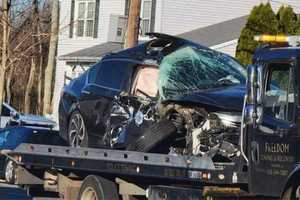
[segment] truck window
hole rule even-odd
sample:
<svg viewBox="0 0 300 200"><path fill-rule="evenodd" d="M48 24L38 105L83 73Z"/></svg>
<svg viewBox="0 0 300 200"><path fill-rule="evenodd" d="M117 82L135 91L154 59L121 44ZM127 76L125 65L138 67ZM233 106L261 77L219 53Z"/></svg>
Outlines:
<svg viewBox="0 0 300 200"><path fill-rule="evenodd" d="M132 70L132 69L126 61L104 61L101 65L97 72L95 83L98 85L106 87L113 89L124 91L128 91L129 89Z"/></svg>
<svg viewBox="0 0 300 200"><path fill-rule="evenodd" d="M294 101L295 103L294 94L294 83L292 77L292 69L290 64L280 64L271 64L269 68L268 79L268 83L265 96L265 114L269 115L277 119L287 121L293 121Z"/></svg>

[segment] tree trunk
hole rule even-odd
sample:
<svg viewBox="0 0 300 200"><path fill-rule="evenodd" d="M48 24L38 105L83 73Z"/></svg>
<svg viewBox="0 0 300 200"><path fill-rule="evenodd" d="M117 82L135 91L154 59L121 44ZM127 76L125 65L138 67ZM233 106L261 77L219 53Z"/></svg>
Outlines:
<svg viewBox="0 0 300 200"><path fill-rule="evenodd" d="M29 78L26 86L25 95L24 112L28 114L31 113L32 105L31 103L33 99L32 98L33 87L35 82L35 81L37 58L40 57L36 54L39 53L38 45L37 47L35 44L38 42L36 36L32 36L32 40L31 41L34 46L33 54L32 54L30 71ZM39 20L37 19L39 18L38 13L38 2L37 0L33 0L32 3L32 11L31 20L33 24L32 30L32 34L37 35L38 33ZM38 110L38 105L34 105L34 110Z"/></svg>
<svg viewBox="0 0 300 200"><path fill-rule="evenodd" d="M38 89L37 87L38 91L37 93L38 95L38 114L42 114L43 106L42 102L43 94L43 90L42 92L43 86L43 58L42 51L40 51L39 62L38 71L39 69L38 76Z"/></svg>
<svg viewBox="0 0 300 200"><path fill-rule="evenodd" d="M36 24L36 30L39 44L38 45L38 56L39 54L37 61L38 59L38 78L37 97L37 112L38 114L42 114L43 111L41 110L43 109L42 100L43 90L42 92L43 86L43 62L44 58L43 57L42 40L40 26L40 21L38 7L38 2L37 0L33 0L34 8L35 6L35 11L37 15Z"/></svg>
<svg viewBox="0 0 300 200"><path fill-rule="evenodd" d="M25 99L24 112L28 114L29 114L31 110L30 111L31 107L31 96L33 88L35 76L36 70L36 61L33 57L31 60L31 66L29 78L26 88L25 95Z"/></svg>
<svg viewBox="0 0 300 200"><path fill-rule="evenodd" d="M8 1L6 0L2 0L2 22L3 26L2 45L2 57L0 73L0 114L2 111L2 104L4 99L5 83L5 74L7 62L8 43L8 37L7 39L8 31Z"/></svg>
<svg viewBox="0 0 300 200"><path fill-rule="evenodd" d="M52 20L51 29L51 34L49 50L48 61L47 66L45 71L44 94L44 104L43 113L44 115L52 113L51 112L51 103L52 89L52 85L55 62L56 51L57 47L58 39L58 31L59 21L58 23L59 15L59 8L58 0L53 0L52 3L51 22Z"/></svg>
<svg viewBox="0 0 300 200"><path fill-rule="evenodd" d="M11 90L11 85L12 77L14 70L14 66L11 66L9 70L9 72L7 76L6 83L6 103L11 104L11 99L12 95Z"/></svg>
<svg viewBox="0 0 300 200"><path fill-rule="evenodd" d="M141 0L131 0L129 16L128 21L127 35L125 47L128 48L130 48L136 46L138 43L139 32L140 22L140 14L141 4Z"/></svg>

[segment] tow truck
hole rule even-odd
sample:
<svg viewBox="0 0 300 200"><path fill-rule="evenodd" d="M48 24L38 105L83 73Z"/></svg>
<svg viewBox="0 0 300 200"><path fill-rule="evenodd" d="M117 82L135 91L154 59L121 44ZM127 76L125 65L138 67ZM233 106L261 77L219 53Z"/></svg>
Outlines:
<svg viewBox="0 0 300 200"><path fill-rule="evenodd" d="M300 36L278 36L262 35L254 38L258 41L270 43L258 49L253 58L253 65L248 66L248 75L242 120L239 147L239 156L232 162L213 162L209 156L196 156L168 155L116 150L85 148L75 148L63 146L55 146L31 144L22 144L12 151L2 151L7 157L16 163L16 184L28 188L36 186L43 186L45 190L58 192L63 199L95 200L141 199L158 200L179 200L188 199L192 200L209 199L282 199L286 200L300 198L300 151L300 106L299 102L300 82L300 46Z"/></svg>

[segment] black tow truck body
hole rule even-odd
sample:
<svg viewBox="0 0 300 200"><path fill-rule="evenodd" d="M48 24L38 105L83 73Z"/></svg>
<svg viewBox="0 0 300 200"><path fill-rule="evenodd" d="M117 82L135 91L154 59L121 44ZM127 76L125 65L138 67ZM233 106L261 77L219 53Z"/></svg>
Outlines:
<svg viewBox="0 0 300 200"><path fill-rule="evenodd" d="M297 188L293 188L293 195L296 195L299 183L300 139L300 106L299 102L300 82L300 47L274 47L266 47L258 49L255 54L253 59L254 65L254 70L257 70L257 79L255 88L252 92L256 98L252 103L247 102L245 108L245 112L256 110L253 117L256 118L256 123L247 126L247 149L249 161L249 189L252 193L278 196L283 195L286 190L292 186ZM283 91L282 94L271 94L279 88Z"/></svg>
<svg viewBox="0 0 300 200"><path fill-rule="evenodd" d="M83 199L86 189L93 185L96 194L99 190L103 199L149 199L153 200L166 199L178 200L187 199L233 199L237 198L258 199L297 199L300 194L300 147L300 106L299 102L300 82L300 47L268 47L258 49L255 54L252 65L248 66L248 77L241 129L239 154L232 162L216 163L208 157L154 154L137 152L101 149L77 148L29 144L22 144L13 151L3 151L2 153L17 163L16 176L16 184L25 186L44 185L45 189L58 192L66 199Z"/></svg>

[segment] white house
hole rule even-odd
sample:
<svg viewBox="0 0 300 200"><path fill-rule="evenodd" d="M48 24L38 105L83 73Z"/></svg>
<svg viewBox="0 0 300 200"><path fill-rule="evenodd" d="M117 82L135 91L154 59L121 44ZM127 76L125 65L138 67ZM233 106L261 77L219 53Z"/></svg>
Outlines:
<svg viewBox="0 0 300 200"><path fill-rule="evenodd" d="M140 37L145 40L144 33L149 32L160 32L180 36L203 44L224 52L234 55L238 37L240 32L246 21L247 16L252 8L262 2L270 2L272 6L275 10L283 4L292 6L297 13L300 13L300 0L204 0L142 0L141 15L141 26ZM123 40L125 34L128 11L129 0L60 0L60 30L57 57L54 96L54 114L57 115L58 103L61 89L67 81L68 77L75 77L93 63L97 62L104 54L121 49Z"/></svg>

